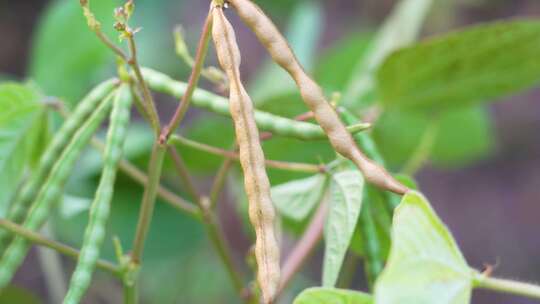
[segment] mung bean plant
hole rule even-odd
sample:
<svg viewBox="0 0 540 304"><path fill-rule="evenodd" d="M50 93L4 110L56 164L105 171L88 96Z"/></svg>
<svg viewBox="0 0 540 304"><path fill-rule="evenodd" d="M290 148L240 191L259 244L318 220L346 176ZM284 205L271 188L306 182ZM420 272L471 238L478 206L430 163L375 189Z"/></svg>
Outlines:
<svg viewBox="0 0 540 304"><path fill-rule="evenodd" d="M89 292L94 281L105 274L123 289L122 296L108 300L112 303L186 303L183 282L189 281L190 265L180 264L166 270L182 278L174 288L178 291L176 299L160 300L146 297L148 280L163 281L159 276L147 278L151 265L146 252L159 244L151 240L151 227L176 216L189 225L178 231L163 233L162 242L174 242L202 227L216 264L200 270L209 286L215 273L221 273L235 293L234 303L469 304L474 289L484 289L540 300L540 285L494 277L495 265L480 270L470 266L453 237L415 181L414 174L436 155L435 144L445 140L444 132L482 111L483 104L540 84L540 20L520 19L477 24L417 41L424 22L436 0L398 0L380 30L369 38L369 47L351 57L349 78L338 85L311 71L297 46L259 5L253 0L210 0L194 57L180 27L174 31L175 52L191 72L185 83L161 71L141 65L138 37L145 29L138 26L134 0L127 0L111 11L109 0L70 0L92 41L107 49L106 58L115 59L114 71L78 102L70 101L70 96L55 96L42 76L28 83L0 83L0 149L2 217L0 221L0 293L9 292L14 278L35 243L73 260L70 278L63 283L59 275L47 277L48 285L61 287L50 302L67 304L94 303ZM248 60L239 31L251 33L270 56L266 94L247 84L242 67ZM85 231L75 229L75 240L50 232L60 213L73 208ZM323 239L324 249L319 280L298 283L298 274ZM137 209L136 222L120 234L117 228L117 205L124 192L131 193L126 214ZM242 260L234 255L225 227L245 231L250 239ZM193 128L207 123L223 145L206 143ZM212 162L213 182L204 190L195 169L205 166ZM190 107L217 114L186 124ZM177 101L173 112L163 112L157 94ZM133 157L131 139L149 137L148 144L135 144L140 157ZM226 190L234 192L237 203L233 207L224 203ZM80 208L67 193L90 197ZM367 284L361 290L352 283L357 272ZM290 111L289 101L305 103L306 109ZM312 14L309 1L298 5L300 13ZM162 204L175 211L174 216L158 212ZM272 153L272 142L287 145L278 153ZM223 208L235 214L234 220L221 218ZM317 24L312 22L311 27L301 29L303 39ZM101 20L103 7L114 24ZM92 174L99 178L78 188ZM175 254L157 249L159 258ZM213 66L207 56L216 55L218 66ZM465 151L472 140L457 144ZM473 136L463 131L458 138ZM74 247L56 239L81 245Z"/></svg>

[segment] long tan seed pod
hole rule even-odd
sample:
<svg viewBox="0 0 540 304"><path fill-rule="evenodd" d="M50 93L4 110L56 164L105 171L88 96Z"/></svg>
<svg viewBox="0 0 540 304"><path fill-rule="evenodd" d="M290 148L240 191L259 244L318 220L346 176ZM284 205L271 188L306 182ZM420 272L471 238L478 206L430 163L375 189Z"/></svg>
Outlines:
<svg viewBox="0 0 540 304"><path fill-rule="evenodd" d="M255 250L258 267L257 279L261 289L264 303L272 303L278 286L280 273L279 264L279 247L275 237L274 228L274 221L275 213L270 194L270 186L264 163L264 156L259 139L259 135L254 118L252 102L241 82L239 68L241 59L233 28L226 18L221 7L215 7L213 11L213 37L219 61L223 69L227 73L230 83L230 111L234 122L237 140L239 147L240 159L244 174L244 181L249 203L249 216L256 233L256 241Z"/></svg>
<svg viewBox="0 0 540 304"><path fill-rule="evenodd" d="M367 181L379 187L401 194L406 193L409 189L396 180L384 169L364 155L359 149L334 110L327 101L320 86L308 76L301 66L287 42L273 23L256 4L249 0L228 0L245 24L253 31L263 45L267 49L274 61L289 73L296 82L304 101L314 114L316 119L327 135L332 145L336 151L353 162L363 173Z"/></svg>

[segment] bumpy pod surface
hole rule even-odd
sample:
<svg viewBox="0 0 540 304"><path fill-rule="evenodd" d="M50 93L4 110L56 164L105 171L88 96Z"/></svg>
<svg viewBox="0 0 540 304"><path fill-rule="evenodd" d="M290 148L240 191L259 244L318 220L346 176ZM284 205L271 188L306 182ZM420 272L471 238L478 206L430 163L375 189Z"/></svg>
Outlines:
<svg viewBox="0 0 540 304"><path fill-rule="evenodd" d="M279 261L279 248L274 231L274 223L275 213L270 194L270 184L266 172L264 162L264 156L259 139L259 135L254 118L252 102L241 82L239 69L240 63L240 52L236 42L234 31L224 14L222 8L216 6L213 10L213 36L220 64L229 77L230 83L230 109L234 122L237 140L239 147L240 159L244 174L244 183L249 203L249 216L256 233L255 253L258 266L257 278L261 289L264 303L272 303L278 287L280 274Z"/></svg>
<svg viewBox="0 0 540 304"><path fill-rule="evenodd" d="M55 202L59 200L62 194L63 185L73 168L78 157L92 136L98 128L110 109L112 99L107 96L98 107L78 131L74 134L69 143L53 166L51 171L33 203L24 222L23 227L36 232L44 223L47 219ZM29 242L20 236L16 236L6 250L0 261L0 288L4 288L9 282L24 258L30 246Z"/></svg>
<svg viewBox="0 0 540 304"><path fill-rule="evenodd" d="M333 147L338 153L351 160L363 173L367 181L380 187L402 195L409 190L396 180L384 169L363 154L356 145L354 141L335 111L327 101L322 90L316 82L308 76L301 66L287 42L273 23L256 4L249 0L230 0L230 2L242 20L255 34L263 46L267 49L274 61L290 74L296 83L304 101L314 114L317 121L327 135Z"/></svg>
<svg viewBox="0 0 540 304"><path fill-rule="evenodd" d="M55 161L62 151L66 146L73 135L98 105L113 89L118 80L112 79L102 83L93 89L77 106L72 114L62 125L53 138L41 157L37 167L32 174L28 182L24 184L20 192L16 195L10 208L7 217L11 221L17 223L21 223L26 215L32 201L38 193L39 189L45 180ZM4 248L9 238L9 233L5 230L0 230L0 249Z"/></svg>
<svg viewBox="0 0 540 304"><path fill-rule="evenodd" d="M103 242L106 232L106 226L110 211L110 205L113 194L116 175L129 123L131 103L131 93L128 85L124 84L118 90L114 100L113 107L110 117L110 124L108 132L104 155L104 164L99 184L92 204L90 210L89 221L86 228L82 247L80 252L80 256L75 270L72 276L68 292L64 300L64 304L75 304L79 303L90 284L93 271L99 256L100 248Z"/></svg>

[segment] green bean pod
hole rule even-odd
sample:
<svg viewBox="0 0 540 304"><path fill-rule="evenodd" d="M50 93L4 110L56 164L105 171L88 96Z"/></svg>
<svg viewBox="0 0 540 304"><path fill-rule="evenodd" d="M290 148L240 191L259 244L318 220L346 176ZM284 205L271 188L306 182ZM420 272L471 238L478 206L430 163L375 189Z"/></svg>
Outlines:
<svg viewBox="0 0 540 304"><path fill-rule="evenodd" d="M77 266L72 276L68 292L64 300L64 304L78 304L86 291L91 281L92 273L98 260L101 245L105 236L105 230L106 224L110 211L110 203L112 198L117 169L122 153L123 145L127 134L127 130L129 123L131 103L131 93L128 85L124 84L119 88L114 100L113 109L110 118L110 123L104 155L104 165L98 187L96 191L95 197L90 209L89 222L85 234Z"/></svg>
<svg viewBox="0 0 540 304"><path fill-rule="evenodd" d="M73 168L78 157L82 151L102 122L110 109L112 100L109 96L104 99L82 126L73 136L69 143L53 166L51 171L33 203L24 222L23 227L36 232L44 223L47 219L55 202L61 198L63 186ZM16 270L20 265L26 254L30 246L29 242L20 236L16 236L6 250L0 261L0 288L4 288L10 281Z"/></svg>
<svg viewBox="0 0 540 304"><path fill-rule="evenodd" d="M73 135L90 114L97 106L113 89L117 82L116 78L104 82L93 89L77 106L73 113L62 125L53 138L41 157L38 165L28 181L23 186L14 199L8 212L7 219L18 224L22 222L32 202L46 178L54 163ZM0 229L0 250L6 247L9 238L9 232Z"/></svg>
<svg viewBox="0 0 540 304"><path fill-rule="evenodd" d="M303 140L322 140L327 138L323 130L320 126L310 123L297 121L263 111L255 110L254 114L256 123L259 129L271 132L277 135L287 137L291 137ZM160 72L147 68L143 68L142 71L144 77L150 88L162 93L171 95L178 99L181 98L186 91L187 85L181 82L177 82L168 76ZM196 89L193 94L192 99L193 105L200 107L224 116L230 116L228 99L201 89ZM363 131L371 126L368 124L359 123L346 127L350 133L355 133Z"/></svg>

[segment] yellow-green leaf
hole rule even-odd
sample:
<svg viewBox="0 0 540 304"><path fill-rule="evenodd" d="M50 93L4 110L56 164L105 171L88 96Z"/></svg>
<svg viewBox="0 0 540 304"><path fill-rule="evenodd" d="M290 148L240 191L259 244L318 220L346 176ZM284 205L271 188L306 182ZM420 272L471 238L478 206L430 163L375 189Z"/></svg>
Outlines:
<svg viewBox="0 0 540 304"><path fill-rule="evenodd" d="M377 281L375 287L375 303L380 304L464 304L469 303L472 289L472 273L448 229L437 216L427 200L419 192L411 191L403 197L402 201L395 211L392 233L392 245L387 265Z"/></svg>

